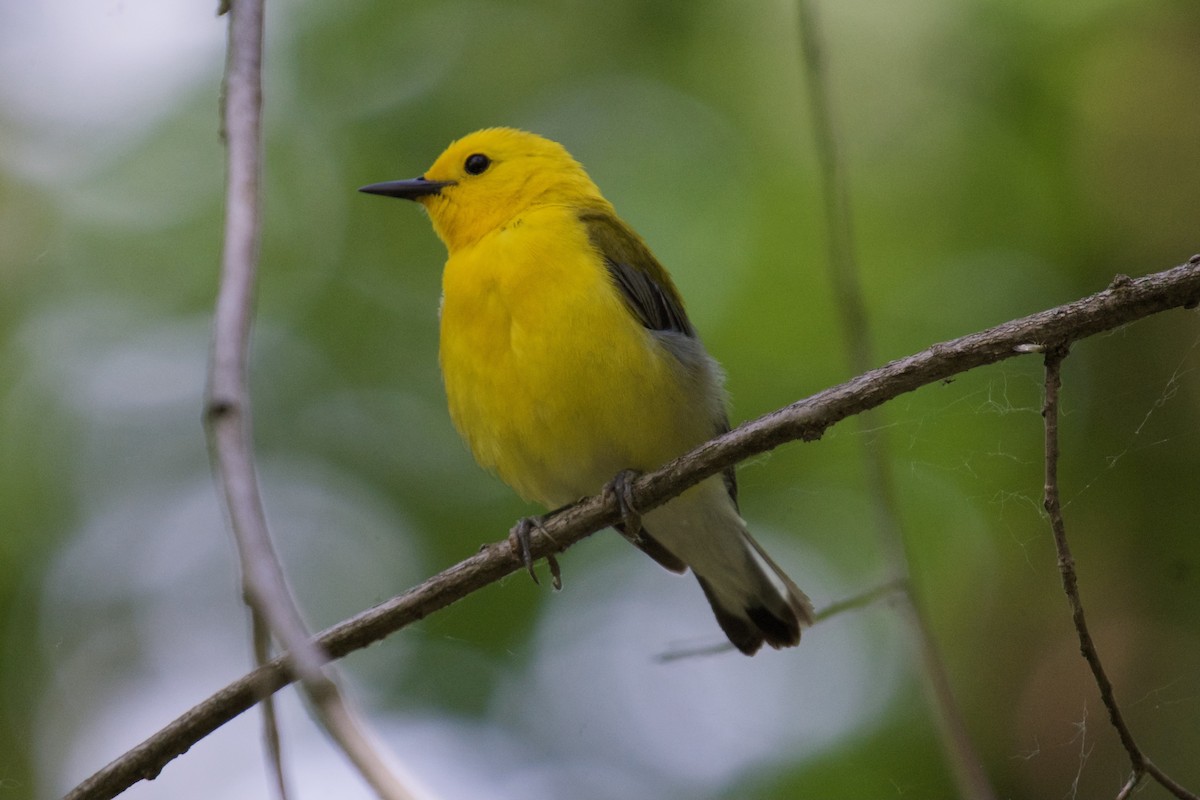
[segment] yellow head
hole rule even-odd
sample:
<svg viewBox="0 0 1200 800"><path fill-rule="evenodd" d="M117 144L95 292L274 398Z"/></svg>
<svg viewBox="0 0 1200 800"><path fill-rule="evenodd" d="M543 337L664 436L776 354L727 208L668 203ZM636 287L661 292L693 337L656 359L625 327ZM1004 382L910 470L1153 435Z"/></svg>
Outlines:
<svg viewBox="0 0 1200 800"><path fill-rule="evenodd" d="M436 232L451 253L468 246L532 207L556 204L611 209L580 164L558 143L525 131L509 128L489 128L466 135L449 146L421 178L375 184L361 188L365 192L419 201L428 211Z"/></svg>

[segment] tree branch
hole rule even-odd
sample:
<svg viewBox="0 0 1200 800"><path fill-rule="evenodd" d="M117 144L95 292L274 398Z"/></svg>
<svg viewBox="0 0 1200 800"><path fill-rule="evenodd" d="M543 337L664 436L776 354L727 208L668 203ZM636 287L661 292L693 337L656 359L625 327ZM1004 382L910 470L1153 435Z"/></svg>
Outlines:
<svg viewBox="0 0 1200 800"><path fill-rule="evenodd" d="M1187 264L1134 280L1120 275L1107 290L1076 301L944 343L890 363L742 425L635 481L631 487L636 507L648 511L710 475L790 441L815 441L837 422L919 388L984 365L1070 343L1172 308L1200 305L1200 256L1194 256ZM138 780L154 778L167 763L222 725L295 679L283 658L276 658L214 694L77 786L67 796L68 800L111 799ZM315 641L333 659L365 647L523 567L505 538L404 593L319 633ZM620 513L614 496L589 498L555 515L532 537L532 553L539 558L564 550L594 532L619 521Z"/></svg>
<svg viewBox="0 0 1200 800"><path fill-rule="evenodd" d="M264 24L264 0L235 0L230 4L229 37L223 101L222 128L227 149L225 228L220 280L214 317L205 418L211 460L236 544L243 577L243 594L253 613L257 655L266 651L264 624L286 649L314 714L332 740L339 745L372 788L386 800L406 800L411 796L394 777L352 713L338 686L322 667L329 658L312 638L295 603L270 538L259 491L252 441L246 367L252 324L260 235L261 111L261 70ZM264 715L268 751L281 795L284 791L274 713L269 707Z"/></svg>
<svg viewBox="0 0 1200 800"><path fill-rule="evenodd" d="M1117 702L1112 684L1105 671L1087 625L1072 554L1067 539L1058 483L1059 440L1058 433L1059 399L1061 384L1061 365L1070 351L1066 342L1047 348L1045 359L1045 394L1043 408L1045 439L1045 478L1043 506L1048 515L1053 535L1063 587L1071 609L1073 622L1079 640L1081 653L1090 668L1111 722L1131 762L1132 774L1116 797L1127 797L1148 772L1172 794L1183 800L1200 800L1152 764L1138 746Z"/></svg>

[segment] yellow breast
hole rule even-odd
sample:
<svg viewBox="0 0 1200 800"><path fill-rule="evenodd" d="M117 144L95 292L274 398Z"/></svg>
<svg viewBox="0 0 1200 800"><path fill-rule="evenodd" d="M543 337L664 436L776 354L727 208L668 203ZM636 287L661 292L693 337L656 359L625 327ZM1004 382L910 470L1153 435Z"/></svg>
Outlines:
<svg viewBox="0 0 1200 800"><path fill-rule="evenodd" d="M493 470L522 496L554 507L596 492L621 469L651 470L710 436L712 422L686 390L687 381L678 362L631 316L571 208L557 206L534 209L450 257L444 272L440 359L452 419L481 465Z"/></svg>

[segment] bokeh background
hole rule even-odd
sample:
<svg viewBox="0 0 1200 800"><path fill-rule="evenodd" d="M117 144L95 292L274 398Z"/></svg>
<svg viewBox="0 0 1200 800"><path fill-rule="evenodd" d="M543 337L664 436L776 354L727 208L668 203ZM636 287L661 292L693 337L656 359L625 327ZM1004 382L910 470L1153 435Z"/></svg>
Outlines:
<svg viewBox="0 0 1200 800"><path fill-rule="evenodd" d="M823 218L794 7L784 2L614 0L604 3L523 2L270 3L266 72L266 214L253 368L257 444L273 532L312 624L325 627L496 541L528 507L474 465L447 420L435 362L441 247L418 208L355 193L363 183L419 175L450 139L488 124L520 125L564 142L673 272L710 350L727 366L735 422L751 418L850 377L826 275ZM5 0L0 6L0 800L55 797L251 666L234 554L211 483L199 415L221 233L223 160L217 113L225 28L212 3L175 0ZM897 0L838 0L819 7L878 363L1104 288L1115 273L1144 274L1179 264L1200 247L1200 6L1192 0ZM600 534L564 555L561 594L514 576L343 662L350 689L413 784L435 798L933 798L954 796L908 635L887 602L821 624L793 651L661 661L660 655L721 640L695 582L668 574L612 534ZM743 510L762 540L820 606L876 586L887 574L864 492L862 449L886 445L913 554L913 576L985 768L1001 798L1114 796L1128 768L1078 651L1041 510L1041 361L1030 355L893 401L870 431L849 420L817 443L788 446L741 466ZM1133 730L1151 757L1184 784L1200 790L1200 549L1195 510L1200 502L1200 325L1195 312L1175 311L1077 345L1065 368L1062 485L1089 620ZM126 795L132 798L259 798L266 793L256 714L245 714ZM288 690L282 707L287 762L298 798L367 796Z"/></svg>

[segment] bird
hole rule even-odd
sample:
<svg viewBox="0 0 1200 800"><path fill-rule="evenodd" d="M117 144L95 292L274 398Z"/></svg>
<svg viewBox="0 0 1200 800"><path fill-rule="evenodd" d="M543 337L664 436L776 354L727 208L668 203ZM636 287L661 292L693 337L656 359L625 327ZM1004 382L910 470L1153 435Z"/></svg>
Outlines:
<svg viewBox="0 0 1200 800"><path fill-rule="evenodd" d="M776 649L796 645L814 617L809 599L753 538L740 514L734 470L711 476L642 516L629 506L628 478L656 468L729 429L723 371L701 342L672 278L637 233L618 214L583 168L560 143L524 130L496 126L454 140L421 177L365 185L360 192L414 201L423 207L448 254L442 276L439 359L451 419L476 460L524 498L554 510L603 491L617 490L625 522L616 527L663 567L681 573L691 568L726 637L742 653L753 656L764 643Z"/></svg>

